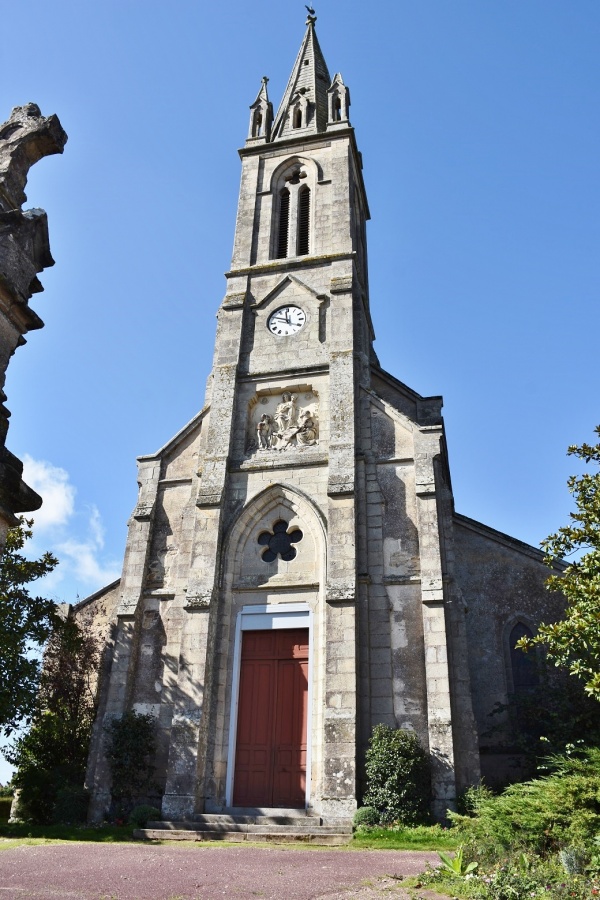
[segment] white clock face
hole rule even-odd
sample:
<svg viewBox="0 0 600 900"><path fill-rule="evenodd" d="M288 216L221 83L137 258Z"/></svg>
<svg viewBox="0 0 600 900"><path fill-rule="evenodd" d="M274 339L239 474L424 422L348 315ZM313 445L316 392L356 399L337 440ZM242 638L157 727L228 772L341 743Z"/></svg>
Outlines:
<svg viewBox="0 0 600 900"><path fill-rule="evenodd" d="M301 308L294 306L286 306L278 309L269 316L267 325L272 334L279 336L285 336L294 334L302 328L306 320L306 314Z"/></svg>

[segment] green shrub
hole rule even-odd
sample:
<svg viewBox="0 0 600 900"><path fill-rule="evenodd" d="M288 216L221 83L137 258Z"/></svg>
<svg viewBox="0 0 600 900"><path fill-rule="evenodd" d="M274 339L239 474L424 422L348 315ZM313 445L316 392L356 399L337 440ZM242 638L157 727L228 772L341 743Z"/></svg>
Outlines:
<svg viewBox="0 0 600 900"><path fill-rule="evenodd" d="M156 807L149 805L142 804L134 807L129 817L129 823L135 827L140 828L144 828L148 821L157 821L161 819L161 813Z"/></svg>
<svg viewBox="0 0 600 900"><path fill-rule="evenodd" d="M89 802L89 793L85 787L72 784L67 784L57 790L53 809L52 820L54 824L84 824L87 820L87 814Z"/></svg>
<svg viewBox="0 0 600 900"><path fill-rule="evenodd" d="M10 811L12 803L12 796L8 797L0 797L0 822L7 822L10 815Z"/></svg>
<svg viewBox="0 0 600 900"><path fill-rule="evenodd" d="M364 805L376 808L382 823L398 822L408 825L424 823L428 820L431 787L429 759L414 732L378 724L374 729L366 755L365 765L367 789L363 798Z"/></svg>
<svg viewBox="0 0 600 900"><path fill-rule="evenodd" d="M13 798L15 790L14 778L14 774L6 785L0 785L0 798Z"/></svg>
<svg viewBox="0 0 600 900"><path fill-rule="evenodd" d="M379 825L380 821L380 816L378 812L374 807L368 806L364 806L356 810L353 819L353 825L355 829L361 826L371 826L371 827Z"/></svg>
<svg viewBox="0 0 600 900"><path fill-rule="evenodd" d="M512 785L500 795L481 798L474 818L448 813L460 834L481 860L496 861L512 853L532 851L542 855L555 852L565 847L592 848L594 836L600 832L600 748L590 748L581 756L554 757L550 761L554 770L550 775L524 783Z"/></svg>
<svg viewBox="0 0 600 900"><path fill-rule="evenodd" d="M106 727L108 738L106 753L112 777L112 812L117 818L128 817L136 803L147 801L148 797L154 790L152 782L154 768L151 762L155 753L155 719L149 715L139 714L132 711L110 722Z"/></svg>
<svg viewBox="0 0 600 900"><path fill-rule="evenodd" d="M484 801L494 796L494 792L482 782L477 785L470 786L461 793L457 800L457 807L459 814L467 816L473 816L477 815L479 808Z"/></svg>

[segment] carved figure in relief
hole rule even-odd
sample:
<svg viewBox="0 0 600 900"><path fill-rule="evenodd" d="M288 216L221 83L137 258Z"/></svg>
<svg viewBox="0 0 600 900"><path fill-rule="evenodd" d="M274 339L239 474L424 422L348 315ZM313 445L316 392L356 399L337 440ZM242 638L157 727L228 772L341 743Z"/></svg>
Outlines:
<svg viewBox="0 0 600 900"><path fill-rule="evenodd" d="M311 412L309 409L304 409L300 416L300 427L296 435L297 444L302 447L315 445L317 437L317 430L315 421Z"/></svg>
<svg viewBox="0 0 600 900"><path fill-rule="evenodd" d="M291 394L285 391L282 395L282 402L277 407L275 414L275 419L278 427L276 432L281 435L288 429L296 425L297 421L296 395Z"/></svg>
<svg viewBox="0 0 600 900"><path fill-rule="evenodd" d="M263 414L257 425L257 445L259 450L266 450L271 448L273 430L271 417L267 414Z"/></svg>
<svg viewBox="0 0 600 900"><path fill-rule="evenodd" d="M248 444L248 452L265 451L284 451L292 447L300 450L318 444L318 404L313 403L311 407L298 407L296 394L286 391L281 394L281 399L277 404L275 398L264 397L259 401L263 404L271 404L272 412L261 414L252 428L252 435ZM304 396L306 400L315 400L313 392Z"/></svg>
<svg viewBox="0 0 600 900"><path fill-rule="evenodd" d="M298 423L292 427L286 428L284 432L276 435L277 441L275 449L282 450L286 450L295 441L297 446L301 449L304 447L316 444L317 431L314 419L309 409L306 409L301 412Z"/></svg>

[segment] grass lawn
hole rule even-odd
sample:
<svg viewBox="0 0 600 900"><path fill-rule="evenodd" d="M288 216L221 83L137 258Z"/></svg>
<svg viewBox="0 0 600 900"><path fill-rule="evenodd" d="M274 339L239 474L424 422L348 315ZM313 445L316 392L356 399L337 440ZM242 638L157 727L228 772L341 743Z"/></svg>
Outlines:
<svg viewBox="0 0 600 900"><path fill-rule="evenodd" d="M122 842L133 842L132 831L132 826L127 825L121 826L110 825L98 827L62 825L43 825L38 826L27 824L9 824L0 822L0 839L4 839L0 845L4 846L7 839L20 841L30 839L49 841Z"/></svg>
<svg viewBox="0 0 600 900"><path fill-rule="evenodd" d="M357 849L438 850L455 850L460 842L451 829L444 829L438 825L433 826L418 826L413 828L396 826L388 829L384 828L375 828L365 829L355 834L350 848Z"/></svg>
<svg viewBox="0 0 600 900"><path fill-rule="evenodd" d="M8 824L9 800L5 810L0 804L0 847L5 848L14 842L78 841L91 842L133 842L133 827L129 825L104 825L95 827L70 825L52 825ZM450 829L442 829L439 825L404 828L397 826L390 828L368 828L354 834L352 842L340 848L347 850L376 849L395 850L455 850L459 842ZM159 843L173 844L170 840ZM307 849L303 846L296 845L300 849ZM221 844L225 842L219 841L215 843Z"/></svg>

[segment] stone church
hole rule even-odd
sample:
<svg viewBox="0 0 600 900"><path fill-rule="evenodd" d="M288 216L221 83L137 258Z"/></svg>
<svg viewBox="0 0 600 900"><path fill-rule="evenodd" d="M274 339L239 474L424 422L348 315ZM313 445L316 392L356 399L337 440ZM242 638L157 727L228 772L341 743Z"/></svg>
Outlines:
<svg viewBox="0 0 600 900"><path fill-rule="evenodd" d="M242 175L233 256L219 313L213 365L202 411L155 454L138 458L139 496L129 524L122 578L75 606L75 615L104 640L105 650L99 678L99 708L88 768L92 820L102 818L110 803L110 776L103 750L105 722L132 709L155 717L159 748L154 762L164 820L183 820L234 808L297 809L329 822L348 820L361 797L361 761L374 724L414 729L432 757L433 812L440 818L465 786L505 771L511 751L509 732L489 737L491 710L527 685L530 671L513 648L516 639L558 613L557 601L543 588L547 574L540 551L455 512L439 396L423 397L380 367L375 351L368 283L366 229L369 211L357 141L350 120L350 93L340 73L330 77L311 16L279 110L274 116L265 78L250 111L249 135L241 152Z"/></svg>

